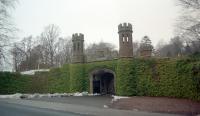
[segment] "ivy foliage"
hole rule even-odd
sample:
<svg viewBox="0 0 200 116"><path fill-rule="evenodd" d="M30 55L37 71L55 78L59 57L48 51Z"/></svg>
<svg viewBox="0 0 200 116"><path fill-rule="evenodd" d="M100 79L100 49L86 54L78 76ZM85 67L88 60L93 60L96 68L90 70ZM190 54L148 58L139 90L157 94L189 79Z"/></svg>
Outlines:
<svg viewBox="0 0 200 116"><path fill-rule="evenodd" d="M117 87L117 94L120 95L133 96L131 95L144 96L165 96L169 97L186 98L198 100L200 100L200 60L195 60L190 58L188 59L122 59L118 60L117 71L117 81L116 79Z"/></svg>
<svg viewBox="0 0 200 116"><path fill-rule="evenodd" d="M130 96L137 95L137 88L136 90L137 84L137 78L136 74L137 76L136 68L134 64L136 63L131 59L119 59L118 62L117 70L116 85L117 85L116 92L119 95L123 95L123 96L127 95Z"/></svg>
<svg viewBox="0 0 200 116"><path fill-rule="evenodd" d="M85 64L71 64L70 67L70 82L69 80L70 84L70 91L73 92L80 92L84 91L86 87L85 82Z"/></svg>
<svg viewBox="0 0 200 116"><path fill-rule="evenodd" d="M32 79L31 90L30 92L33 93L55 93L70 92L70 85L69 67L68 63L61 68L54 68L49 71L51 72L38 72L30 79Z"/></svg>
<svg viewBox="0 0 200 116"><path fill-rule="evenodd" d="M117 95L128 96L164 96L182 98L187 98L196 100L200 100L200 57L188 57L186 58L170 59L172 58L157 59L149 58L151 59L131 58L122 58L117 60L105 61L101 61L82 64L67 64L60 68L54 68L49 71L51 72L39 72L32 76L21 75L17 73L0 72L0 94L7 94L19 92L22 93L36 93L75 92L89 91L90 85L91 72L95 70L102 69L108 69L113 71L115 76L115 90Z"/></svg>
<svg viewBox="0 0 200 116"><path fill-rule="evenodd" d="M22 93L27 93L29 92L31 88L30 87L31 81L30 77L25 75L21 75L18 73L4 72L0 72L0 94L11 94L19 92Z"/></svg>

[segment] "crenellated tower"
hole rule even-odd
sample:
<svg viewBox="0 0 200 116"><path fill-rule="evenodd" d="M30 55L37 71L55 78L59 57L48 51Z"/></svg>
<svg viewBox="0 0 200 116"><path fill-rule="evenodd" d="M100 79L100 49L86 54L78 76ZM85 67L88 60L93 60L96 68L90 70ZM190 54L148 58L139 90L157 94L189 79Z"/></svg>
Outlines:
<svg viewBox="0 0 200 116"><path fill-rule="evenodd" d="M132 29L132 25L129 23L122 23L124 24L119 24L118 26L119 42L119 57L122 58L126 58L133 57L133 50L132 35L132 31L133 33Z"/></svg>
<svg viewBox="0 0 200 116"><path fill-rule="evenodd" d="M76 33L72 35L73 49L73 54L72 63L84 63L84 35L80 33L78 33L80 34Z"/></svg>

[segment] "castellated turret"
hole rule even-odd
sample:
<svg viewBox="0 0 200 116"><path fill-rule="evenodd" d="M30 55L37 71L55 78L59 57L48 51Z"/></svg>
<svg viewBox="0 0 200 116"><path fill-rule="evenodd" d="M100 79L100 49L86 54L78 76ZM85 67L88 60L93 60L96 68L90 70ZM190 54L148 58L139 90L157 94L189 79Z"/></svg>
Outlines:
<svg viewBox="0 0 200 116"><path fill-rule="evenodd" d="M72 35L73 49L73 54L72 63L84 63L84 35L80 33L78 33L80 34L76 33Z"/></svg>
<svg viewBox="0 0 200 116"><path fill-rule="evenodd" d="M132 25L129 23L122 23L124 24L119 24L118 26L119 42L119 57L122 58L127 58L131 57L129 58L133 57L133 50L132 35L132 31L133 33L132 29Z"/></svg>

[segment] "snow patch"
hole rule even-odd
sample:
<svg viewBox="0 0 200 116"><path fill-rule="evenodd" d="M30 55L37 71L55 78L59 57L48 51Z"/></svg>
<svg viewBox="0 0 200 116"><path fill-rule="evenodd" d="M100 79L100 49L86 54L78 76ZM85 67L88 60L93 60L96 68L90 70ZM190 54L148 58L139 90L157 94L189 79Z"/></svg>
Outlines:
<svg viewBox="0 0 200 116"><path fill-rule="evenodd" d="M20 96L23 94L17 93L16 94L8 95L0 95L1 100L2 99L7 99L5 98L10 99L20 99Z"/></svg>
<svg viewBox="0 0 200 116"><path fill-rule="evenodd" d="M110 108L106 105L102 106L105 108Z"/></svg>
<svg viewBox="0 0 200 116"><path fill-rule="evenodd" d="M51 93L43 94L36 93L32 94L23 94L19 93L8 95L0 95L0 99L28 99L39 98L46 97L50 98L57 97L61 97L76 96L96 96L101 94L90 94L87 92L77 92L75 93L57 93L49 94Z"/></svg>
<svg viewBox="0 0 200 116"><path fill-rule="evenodd" d="M77 92L76 94L75 92L73 96L83 96L83 93L81 93Z"/></svg>
<svg viewBox="0 0 200 116"><path fill-rule="evenodd" d="M130 98L126 96L112 96L114 100L115 99L116 100Z"/></svg>
<svg viewBox="0 0 200 116"><path fill-rule="evenodd" d="M88 96L100 96L102 94L96 93L92 94L88 94Z"/></svg>
<svg viewBox="0 0 200 116"><path fill-rule="evenodd" d="M36 71L37 72L49 72L51 70L49 69L39 69L37 70L32 70L20 72L21 74L28 75L34 75Z"/></svg>
<svg viewBox="0 0 200 116"><path fill-rule="evenodd" d="M111 96L114 98L111 100L111 104L112 103L120 99L126 99L130 97L124 96L113 96L115 95Z"/></svg>

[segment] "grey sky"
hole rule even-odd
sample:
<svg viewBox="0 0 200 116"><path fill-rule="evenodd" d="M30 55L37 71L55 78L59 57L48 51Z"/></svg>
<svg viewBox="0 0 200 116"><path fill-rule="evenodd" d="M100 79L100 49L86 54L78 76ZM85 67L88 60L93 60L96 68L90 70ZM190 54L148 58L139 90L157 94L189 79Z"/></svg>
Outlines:
<svg viewBox="0 0 200 116"><path fill-rule="evenodd" d="M134 40L140 41L143 36L148 35L153 41L154 45L161 39L167 40L173 37L174 26L176 22L176 18L178 17L178 9L174 2L176 0L19 0L19 4L18 4L14 13L13 12L15 24L20 30L19 35L18 33L19 38L31 35L35 36L39 35L48 24L55 24L60 27L62 32L61 35L65 37L70 36L74 33L79 32L85 34L85 40L87 44L89 43L102 41L109 42L115 44L118 48L118 40L117 27L119 23L128 22L132 23L133 27L133 34Z"/></svg>

